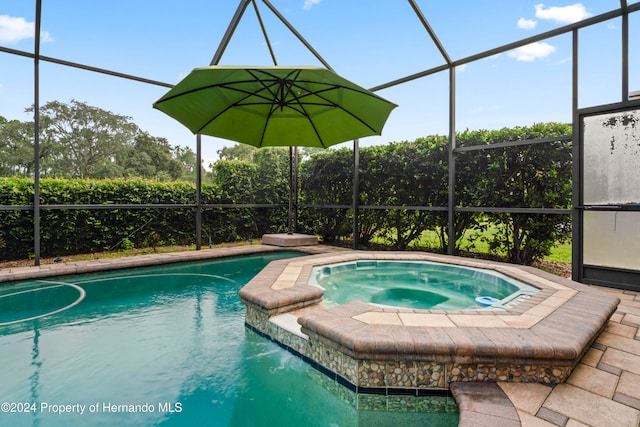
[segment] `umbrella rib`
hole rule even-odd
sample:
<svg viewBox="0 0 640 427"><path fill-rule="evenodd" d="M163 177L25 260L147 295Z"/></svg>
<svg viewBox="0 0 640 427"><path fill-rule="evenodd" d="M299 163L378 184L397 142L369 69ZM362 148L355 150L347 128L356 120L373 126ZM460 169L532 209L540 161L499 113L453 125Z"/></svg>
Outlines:
<svg viewBox="0 0 640 427"><path fill-rule="evenodd" d="M306 118L313 129L320 143L323 148L327 148L327 147L315 124L308 113L304 106L297 95L292 90L291 92L304 117ZM306 104L309 105L325 105L323 104L317 104ZM335 103L330 103L333 104Z"/></svg>
<svg viewBox="0 0 640 427"><path fill-rule="evenodd" d="M247 96L235 102L229 104L228 106L199 127L196 133L200 132L224 113L237 106L262 105L273 105L276 91L272 90L274 86L278 86L281 79L270 73L263 73L270 76L274 80L267 81L258 77L255 72L260 70L255 70L247 69L246 72L254 78L240 81L235 81L231 83L224 83L207 86L182 93L184 94L220 87L246 94ZM252 82L259 83L271 96L262 95L259 91L247 91L233 86ZM251 102L243 103L247 98L256 97L264 99L265 103L255 102ZM263 129L261 140L262 141L265 133L267 120ZM268 114L271 115L272 111Z"/></svg>
<svg viewBox="0 0 640 427"><path fill-rule="evenodd" d="M255 93L244 90L231 86L232 85L237 85L254 82L254 80L245 80L241 81L234 81L230 83L221 83L213 84L196 88L175 94L171 96L161 99L155 102L154 105L158 105L182 96L206 90L216 88L223 88L233 90L239 92L245 93L249 95L255 95Z"/></svg>
<svg viewBox="0 0 640 427"><path fill-rule="evenodd" d="M310 91L299 84L302 83L323 84L318 82L297 79L302 70L292 70L285 78L279 78L273 74L262 70L254 70L267 75L275 79L279 79L283 82L288 81L292 81L292 85L288 88L288 93L292 95L300 109L296 110L292 105L287 104L288 107L297 111L305 117L306 117L323 147L327 147L318 131L318 130L304 106L311 105L324 106L338 108L361 123L374 133L378 132L363 119L336 103L331 101L321 94L339 88L371 97L370 93L343 86L333 84L329 84L326 88L315 91ZM303 98L312 96L317 96L326 102L326 104L318 103L304 103ZM253 76L264 85L264 80L259 78L251 69L246 71ZM298 96L291 88L295 87L305 92L303 96ZM263 129L261 140L264 138L267 120ZM276 111L272 108L269 113L269 117ZM295 77L290 80L288 79L295 73ZM281 94L281 100L284 101L284 94ZM283 90L283 84L281 84L279 89ZM275 104L275 98L271 105ZM377 97L374 93L373 97ZM279 105L281 109L283 105Z"/></svg>
<svg viewBox="0 0 640 427"><path fill-rule="evenodd" d="M371 131L376 132L376 130L364 120L350 111L346 109L342 106L336 103L331 101L321 94L324 92L328 92L337 88L341 88L353 92L359 93L362 95L371 96L370 94L365 92L343 86L335 85L330 85L332 86L321 90L312 92L308 91L308 93L300 98L314 95L319 97L327 102L328 106L332 106L341 110L352 117L357 120L371 130ZM317 103L319 104L312 104L314 105L325 105ZM312 105L311 103L305 103L308 105Z"/></svg>
<svg viewBox="0 0 640 427"><path fill-rule="evenodd" d="M199 133L223 114L233 108L239 106L246 105L244 106L255 105L265 105L272 104L272 101L267 97L256 92L252 92L233 87L228 84L221 84L217 85L212 85L207 88L221 87L241 93L247 94L247 96L235 102L229 104L225 108L202 125L198 129L195 133ZM247 103L243 103L243 101L249 98L255 96L263 99L266 101L263 103L255 102ZM271 92L270 87L263 85L267 91ZM245 82L252 82L252 80L248 80ZM232 83L236 84L237 82Z"/></svg>
<svg viewBox="0 0 640 427"><path fill-rule="evenodd" d="M290 71L284 78L282 78L262 70L247 70L247 72L253 76L272 96L271 99L269 112L263 126L260 139L260 146L262 147L268 124L271 117L278 108L282 111L285 106L291 108L291 106L285 103L287 94L292 93L291 86L287 85L287 82L294 82L301 72L299 69ZM268 75L273 79L274 84L267 86L264 79L257 77L258 72ZM324 147L324 144L314 125L314 131ZM275 91L272 90L272 86L277 86ZM295 74L294 78L290 77Z"/></svg>

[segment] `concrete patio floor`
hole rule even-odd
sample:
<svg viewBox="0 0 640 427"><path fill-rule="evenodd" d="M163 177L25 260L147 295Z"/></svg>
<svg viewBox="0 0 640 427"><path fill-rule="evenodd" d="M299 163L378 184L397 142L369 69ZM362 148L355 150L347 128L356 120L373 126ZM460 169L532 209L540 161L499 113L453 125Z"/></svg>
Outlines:
<svg viewBox="0 0 640 427"><path fill-rule="evenodd" d="M541 384L509 383L474 383L464 390L460 390L460 427L504 426L509 427L551 427L558 426L575 427L586 426L619 427L623 426L636 427L640 425L640 293L601 287L595 288L615 294L622 300L616 312L609 321L607 328L596 340L566 382L552 388Z"/></svg>
<svg viewBox="0 0 640 427"><path fill-rule="evenodd" d="M551 387L539 384L519 383L456 383L461 427L502 426L543 427L564 426L569 427L592 426L622 426L639 427L640 421L640 293L599 287L595 288L614 294L622 300L616 312L611 318L605 331L601 333L570 376L566 383ZM273 246L253 245L239 247L211 249L199 251L86 261L31 267L0 269L0 282L24 280L54 276L151 265L172 262L192 261L218 257L276 250ZM319 253L345 250L320 246L287 249L296 249L310 253Z"/></svg>

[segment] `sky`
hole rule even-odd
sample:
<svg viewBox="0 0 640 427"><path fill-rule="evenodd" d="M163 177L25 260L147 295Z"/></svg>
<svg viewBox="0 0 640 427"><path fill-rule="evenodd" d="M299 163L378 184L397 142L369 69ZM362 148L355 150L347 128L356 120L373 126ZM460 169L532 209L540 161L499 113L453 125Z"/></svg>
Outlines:
<svg viewBox="0 0 640 427"><path fill-rule="evenodd" d="M231 0L42 0L41 55L78 63L175 85L195 67L209 66L240 2ZM366 88L374 88L446 63L408 1L322 0L273 0L269 1L338 74ZM572 35L567 34L456 67L456 127L458 131L533 125L542 122L571 122ZM548 3L520 0L462 0L455 2L415 0L451 59L458 60L621 7L619 0L552 1ZM40 103L77 100L131 118L140 128L154 136L167 138L172 145L195 147L195 136L173 119L152 108L152 104L169 89L41 61L40 66ZM412 140L430 135L449 133L449 72L442 72L377 91L379 95L397 104L380 135L361 139L360 146ZM621 18L615 18L579 31L579 108L584 108L621 101ZM0 116L27 122L34 118L24 110L33 104L34 60L0 51ZM253 5L249 5L218 64L222 65L273 66ZM0 47L33 53L34 47L35 0L0 0ZM256 1L279 66L323 65L292 33L261 0ZM629 20L629 90L640 90L640 12L633 12ZM218 150L235 142L203 136L203 158L206 165L216 160Z"/></svg>

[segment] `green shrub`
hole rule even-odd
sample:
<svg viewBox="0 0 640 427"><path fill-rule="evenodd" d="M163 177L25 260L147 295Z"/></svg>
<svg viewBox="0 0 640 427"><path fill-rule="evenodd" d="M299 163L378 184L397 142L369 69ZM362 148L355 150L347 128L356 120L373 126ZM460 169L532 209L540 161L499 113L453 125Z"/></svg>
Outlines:
<svg viewBox="0 0 640 427"><path fill-rule="evenodd" d="M124 250L129 250L135 248L135 244L130 240L127 238L123 238L120 244L120 248Z"/></svg>
<svg viewBox="0 0 640 427"><path fill-rule="evenodd" d="M101 251L124 247L154 247L165 244L189 245L195 243L195 210L191 208L81 209L77 208L50 209L45 205L82 204L110 205L115 204L195 204L196 188L191 184L180 182L161 182L145 180L122 180L42 179L40 183L41 203L41 257L47 257ZM5 244L3 259L27 259L33 257L34 235L32 210L0 210L0 235L4 236ZM33 204L33 180L24 178L0 178L0 202L6 206L28 206ZM235 218L227 212L218 214L218 221L212 220L209 224L215 228L215 241L224 242L257 237L249 232L238 232L238 228L245 227L244 218ZM220 190L217 186L203 185L203 203L221 203ZM219 210L204 209L203 222L211 219L211 213ZM205 237L208 225L204 225Z"/></svg>
<svg viewBox="0 0 640 427"><path fill-rule="evenodd" d="M195 204L196 190L191 183L142 180L41 179L40 183L41 221L41 255L45 257L100 251L107 249L142 247L172 244L193 244L195 239L195 210L191 208L84 209L80 206L50 209L45 205L122 204ZM358 235L361 245L379 244L381 239L393 248L402 250L418 243L426 231L437 235L437 250L444 251L448 244L448 216L445 211L423 207L444 208L448 203L448 137L431 136L410 142L391 143L383 146L363 147L360 151L360 206ZM557 141L550 143L461 152L456 155L456 207L519 208L569 208L571 201L571 142ZM202 238L210 244L257 238L268 232L283 232L287 228L288 176L288 149L260 149L247 160L222 160L215 162L211 184L202 186L202 202L206 207L202 213ZM352 238L353 150L343 148L315 152L299 166L300 203L298 231L317 234L327 243L340 242ZM482 212L457 212L454 224L456 247L474 248L474 236L481 236L488 250L507 255L512 262L529 264L547 255L555 244L569 238L571 220L565 215ZM0 252L5 259L24 259L33 257L33 212L29 208L0 211ZM572 131L568 125L550 123L492 131L465 131L455 135L458 146L485 145L503 142L568 135ZM0 178L0 203L5 206L30 206L33 202L33 180L24 178ZM281 205L274 208L241 205ZM481 232L488 227L494 230L490 235ZM314 208L318 205L331 205L326 208Z"/></svg>

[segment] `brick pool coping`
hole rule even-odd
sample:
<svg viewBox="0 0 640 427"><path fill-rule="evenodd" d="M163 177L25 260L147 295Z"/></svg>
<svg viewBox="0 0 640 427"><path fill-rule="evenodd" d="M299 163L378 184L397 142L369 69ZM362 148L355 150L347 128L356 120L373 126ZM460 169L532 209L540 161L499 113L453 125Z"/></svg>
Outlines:
<svg viewBox="0 0 640 427"><path fill-rule="evenodd" d="M239 291L240 297L247 307L246 324L303 356L316 362L357 391L374 389L388 393L392 390L448 389L450 384L457 381L509 381L554 384L564 382L615 311L620 299L616 297L534 268L451 256L409 252L379 252L349 251L273 262ZM425 260L494 270L539 288L539 293L503 310L463 310L452 311L385 308L361 302L353 302L329 308L321 306L322 290L307 283L313 267L357 260Z"/></svg>
<svg viewBox="0 0 640 427"><path fill-rule="evenodd" d="M260 244L248 245L212 248L197 250L165 253L138 255L127 257L106 258L77 261L66 261L50 264L43 264L39 266L28 266L0 268L0 283L37 279L60 276L90 273L174 263L196 261L219 258L280 251L291 251L309 254L325 253L334 249L322 246L286 247L280 247Z"/></svg>

